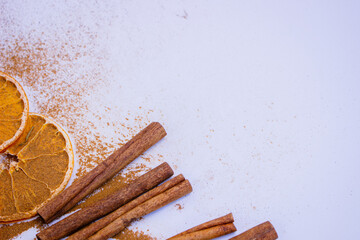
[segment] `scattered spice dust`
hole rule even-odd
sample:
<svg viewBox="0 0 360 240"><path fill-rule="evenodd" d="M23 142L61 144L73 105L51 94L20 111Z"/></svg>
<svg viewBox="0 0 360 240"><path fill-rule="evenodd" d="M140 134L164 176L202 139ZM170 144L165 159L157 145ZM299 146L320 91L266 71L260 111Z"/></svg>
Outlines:
<svg viewBox="0 0 360 240"><path fill-rule="evenodd" d="M148 115L154 110L146 110L140 106L134 113L128 112L118 116L118 112L112 112L116 106L108 106L96 105L98 101L91 101L92 96L100 97L105 94L101 91L108 83L107 78L111 77L111 71L101 64L106 61L106 53L96 41L97 36L83 26L78 26L81 31L56 37L47 35L43 33L20 36L11 35L6 39L0 41L0 70L6 72L16 78L24 87L29 99L31 111L37 112L51 117L65 128L69 134L76 151L75 155L78 165L72 174L77 178L88 172L147 125L150 123ZM140 174L149 169L145 164L155 161L157 163L162 160L162 155L143 154L143 164L136 161L78 205L73 210L89 205L120 188ZM6 224L0 224L0 239L4 240L13 238L32 227L39 231L44 227L39 219L34 219L18 223ZM147 234L138 230L127 230L115 237L117 239L155 239Z"/></svg>
<svg viewBox="0 0 360 240"><path fill-rule="evenodd" d="M156 238L151 237L142 231L138 230L130 230L126 229L121 233L113 237L115 239L119 239L119 240L123 239L130 240L140 240L138 239L145 240L153 240Z"/></svg>
<svg viewBox="0 0 360 240"><path fill-rule="evenodd" d="M181 210L185 207L184 206L180 204L176 204L175 206L177 210Z"/></svg>
<svg viewBox="0 0 360 240"><path fill-rule="evenodd" d="M42 229L42 220L39 219L41 218L37 218L35 219L22 222L5 225L5 224L1 226L1 223L0 226L0 239L11 239L17 236L23 232L31 228L36 228L40 230ZM34 239L36 239L35 237L34 235Z"/></svg>

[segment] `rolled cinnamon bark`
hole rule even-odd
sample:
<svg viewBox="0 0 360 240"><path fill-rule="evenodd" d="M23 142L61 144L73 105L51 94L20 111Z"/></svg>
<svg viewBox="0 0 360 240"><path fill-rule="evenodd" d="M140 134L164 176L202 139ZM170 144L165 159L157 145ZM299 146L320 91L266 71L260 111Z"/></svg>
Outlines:
<svg viewBox="0 0 360 240"><path fill-rule="evenodd" d="M136 158L141 154L152 146L165 136L166 136L166 132L160 123L153 122L140 132L133 138L96 167L91 171L76 181L69 187L59 194L38 210L39 216L47 223L64 214L85 197L112 177Z"/></svg>
<svg viewBox="0 0 360 240"><path fill-rule="evenodd" d="M184 176L181 174L171 179L159 186L151 190L128 203L124 205L118 209L99 220L87 226L76 232L67 238L67 240L83 240L87 239L122 215L141 204L155 196L168 190L181 182L185 180Z"/></svg>
<svg viewBox="0 0 360 240"><path fill-rule="evenodd" d="M272 224L268 221L254 227L243 233L228 240L274 240L278 238L278 237L277 233Z"/></svg>
<svg viewBox="0 0 360 240"><path fill-rule="evenodd" d="M37 234L38 239L43 240L55 240L67 236L76 230L105 215L115 210L141 194L151 189L173 175L173 171L167 163L164 163L136 179L123 188L119 190L107 197L88 207L84 208L46 229Z"/></svg>
<svg viewBox="0 0 360 240"><path fill-rule="evenodd" d="M152 198L136 207L128 212L124 214L89 238L89 240L98 240L107 239L119 233L134 220L146 215L166 205L171 202L176 200L184 196L192 191L192 187L188 180L186 180L166 191Z"/></svg>
<svg viewBox="0 0 360 240"><path fill-rule="evenodd" d="M169 240L176 240L197 239L201 240L204 239L210 239L228 234L237 230L233 223L234 219L232 213L230 213L226 215L210 221L204 223L192 228L187 230L168 239Z"/></svg>
<svg viewBox="0 0 360 240"><path fill-rule="evenodd" d="M228 224L224 224L212 227L197 231L189 233L179 236L171 238L171 240L207 240L215 238L229 234L236 231L237 230L234 224L232 223L226 223Z"/></svg>

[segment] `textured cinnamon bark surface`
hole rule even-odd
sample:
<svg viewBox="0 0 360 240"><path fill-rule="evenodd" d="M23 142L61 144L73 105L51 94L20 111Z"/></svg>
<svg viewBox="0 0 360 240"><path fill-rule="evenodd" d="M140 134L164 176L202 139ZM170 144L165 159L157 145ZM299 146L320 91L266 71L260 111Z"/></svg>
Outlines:
<svg viewBox="0 0 360 240"><path fill-rule="evenodd" d="M237 230L234 224L232 223L226 223L228 224L224 224L200 230L171 238L173 240L207 240L215 238L229 234L236 231Z"/></svg>
<svg viewBox="0 0 360 240"><path fill-rule="evenodd" d="M277 233L272 224L268 221L254 227L243 233L228 240L274 240L278 238L278 237Z"/></svg>
<svg viewBox="0 0 360 240"><path fill-rule="evenodd" d="M234 220L232 213L230 213L226 215L210 221L204 223L192 228L187 230L168 239L168 240L193 239L209 239L225 235L230 233L236 231L236 227L232 224Z"/></svg>
<svg viewBox="0 0 360 240"><path fill-rule="evenodd" d="M123 188L107 197L90 206L78 211L66 218L46 229L37 234L38 239L45 240L50 240L59 239L72 233L81 227L86 225L95 220L115 210L141 194L151 189L173 175L173 171L167 163L164 163L136 179Z"/></svg>
<svg viewBox="0 0 360 240"><path fill-rule="evenodd" d="M155 196L168 190L181 182L185 180L184 176L180 174L159 186L142 195L128 203L101 219L83 228L70 236L66 240L82 240L87 239L94 234L115 220L122 215L141 204Z"/></svg>
<svg viewBox="0 0 360 240"><path fill-rule="evenodd" d="M94 240L107 239L117 234L123 230L134 220L144 216L184 196L192 191L192 187L188 180L185 180L177 185L162 193L154 197L143 203L131 210L127 212L105 227L89 238L89 240Z"/></svg>
<svg viewBox="0 0 360 240"><path fill-rule="evenodd" d="M76 181L70 186L37 211L38 213L43 220L47 223L64 214L74 206L81 200L112 177L136 158L141 154L167 135L165 130L160 123L154 122L150 124L122 147L116 151L91 171Z"/></svg>
<svg viewBox="0 0 360 240"><path fill-rule="evenodd" d="M234 219L232 213L230 213L226 215L212 220L199 225L180 233L168 239L177 239L177 237L181 236L198 231L210 228L216 226L217 226L234 222Z"/></svg>

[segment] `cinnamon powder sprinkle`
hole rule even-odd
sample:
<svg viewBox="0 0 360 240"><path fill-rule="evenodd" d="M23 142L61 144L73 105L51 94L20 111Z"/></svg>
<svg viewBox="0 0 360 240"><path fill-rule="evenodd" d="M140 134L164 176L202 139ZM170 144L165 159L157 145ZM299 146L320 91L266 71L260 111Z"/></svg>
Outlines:
<svg viewBox="0 0 360 240"><path fill-rule="evenodd" d="M181 210L185 207L184 206L180 204L176 204L175 206L177 210Z"/></svg>
<svg viewBox="0 0 360 240"><path fill-rule="evenodd" d="M78 165L74 170L72 181L88 172L143 128L150 123L149 116L153 110L146 110L142 107L136 108L136 114L128 112L122 114L116 119L109 118L114 106L96 106L91 96L101 96L100 89L104 89L111 74L111 70L105 68L101 63L106 60L106 52L102 51L101 46L96 44L97 35L86 29L79 34L69 33L64 37L47 36L42 32L39 37L34 34L20 36L12 36L0 42L0 70L6 72L16 78L24 87L30 101L30 110L49 116L64 127L69 134L76 151L75 160ZM73 209L74 210L91 204L120 188L150 168L146 164L152 162L159 163L162 159L163 155L155 155L145 154L142 161L137 160ZM35 228L37 232L46 227L39 219L37 218L21 222L9 224L0 224L0 239L11 239L31 228ZM118 239L156 239L143 232L126 230L114 238Z"/></svg>

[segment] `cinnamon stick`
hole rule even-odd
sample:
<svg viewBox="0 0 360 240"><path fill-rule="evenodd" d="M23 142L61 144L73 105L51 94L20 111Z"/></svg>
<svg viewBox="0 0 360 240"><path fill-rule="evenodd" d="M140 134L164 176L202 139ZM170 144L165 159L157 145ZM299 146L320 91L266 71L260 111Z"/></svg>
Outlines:
<svg viewBox="0 0 360 240"><path fill-rule="evenodd" d="M254 227L247 231L241 234L230 239L228 240L274 240L278 238L278 237L277 233L272 224L268 221Z"/></svg>
<svg viewBox="0 0 360 240"><path fill-rule="evenodd" d="M55 240L67 236L83 226L111 212L125 204L141 194L151 189L173 175L173 171L167 163L164 163L150 171L128 184L128 185L105 198L90 206L82 209L37 234L38 239L43 240Z"/></svg>
<svg viewBox="0 0 360 240"><path fill-rule="evenodd" d="M38 213L43 220L47 223L64 214L85 197L112 177L136 158L164 137L167 133L160 123L153 122L140 132L134 137L91 171L76 181L69 187L59 194L38 210Z"/></svg>
<svg viewBox="0 0 360 240"><path fill-rule="evenodd" d="M171 202L176 200L184 196L192 191L192 187L188 180L185 180L168 190L154 197L143 203L131 210L122 215L114 221L105 227L89 238L89 240L98 240L107 239L119 233L134 220L141 217L146 215L164 206Z"/></svg>
<svg viewBox="0 0 360 240"><path fill-rule="evenodd" d="M141 204L155 196L168 190L181 182L185 180L184 175L180 174L159 186L151 190L128 203L124 205L118 209L99 220L87 226L68 237L67 240L83 240L87 239L94 234L115 220L122 215Z"/></svg>
<svg viewBox="0 0 360 240"><path fill-rule="evenodd" d="M229 224L224 224L205 229L198 231L192 232L181 236L170 238L173 240L206 240L215 238L229 234L236 231L237 230L234 224L232 223L227 223Z"/></svg>
<svg viewBox="0 0 360 240"><path fill-rule="evenodd" d="M169 240L174 240L199 239L210 239L228 234L237 230L233 223L234 219L232 213L230 213L226 215L210 221L204 223L192 228L187 230L168 239Z"/></svg>

